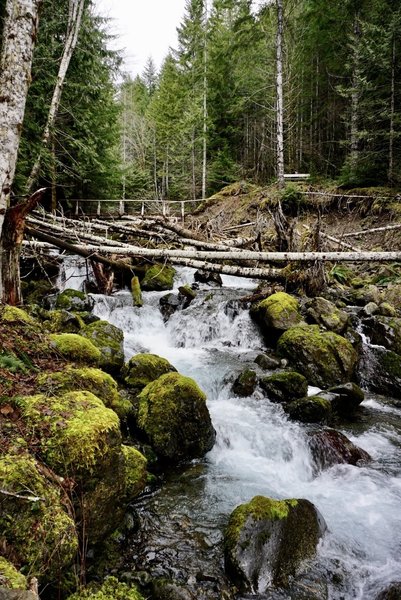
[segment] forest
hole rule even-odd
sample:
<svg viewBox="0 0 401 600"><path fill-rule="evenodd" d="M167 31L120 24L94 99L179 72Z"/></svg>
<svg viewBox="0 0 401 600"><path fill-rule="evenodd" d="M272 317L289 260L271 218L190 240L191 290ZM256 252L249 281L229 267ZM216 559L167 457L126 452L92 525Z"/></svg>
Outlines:
<svg viewBox="0 0 401 600"><path fill-rule="evenodd" d="M0 600L394 600L401 597L401 0L186 0L183 20L177 24L177 45L169 50L159 69L150 55L142 73L134 77L124 68L124 51L116 50L109 20L98 15L95 0L0 0Z"/></svg>

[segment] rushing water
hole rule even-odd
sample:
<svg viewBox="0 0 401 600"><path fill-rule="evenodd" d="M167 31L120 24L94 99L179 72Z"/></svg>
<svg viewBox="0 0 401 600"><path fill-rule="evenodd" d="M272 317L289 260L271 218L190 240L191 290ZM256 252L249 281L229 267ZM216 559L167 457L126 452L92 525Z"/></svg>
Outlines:
<svg viewBox="0 0 401 600"><path fill-rule="evenodd" d="M360 467L341 464L317 474L306 441L306 426L289 421L279 405L271 403L258 392L247 398L234 397L230 390L232 380L246 365L251 364L264 345L256 327L236 300L255 287L252 281L223 276L223 289L203 288L187 310L176 312L165 324L159 309L159 301L163 293L145 292L143 308L133 308L129 292L120 292L112 297L96 296L95 314L124 329L126 358L143 351L155 353L167 358L182 373L194 378L207 395L209 408L217 435L216 445L202 461L195 461L185 469L170 474L159 492L142 499L137 507L141 528L127 555L127 568L140 568L153 576L167 577L181 581L195 591L193 598L225 598L225 588L222 561L222 530L233 507L259 494L279 498L307 498L317 506L327 522L328 530L319 546L311 589L327 590L304 595L292 592L251 596L255 598L318 598L373 599L390 582L401 579L401 410L387 403L385 398L367 394L358 422L343 426L343 432L373 457L373 463ZM193 270L182 269L176 286L192 281Z"/></svg>

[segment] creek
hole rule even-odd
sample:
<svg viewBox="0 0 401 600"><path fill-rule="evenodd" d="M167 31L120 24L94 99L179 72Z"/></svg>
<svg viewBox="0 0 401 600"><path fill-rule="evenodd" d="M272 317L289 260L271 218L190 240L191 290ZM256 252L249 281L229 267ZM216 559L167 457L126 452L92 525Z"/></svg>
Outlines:
<svg viewBox="0 0 401 600"><path fill-rule="evenodd" d="M167 473L160 488L142 497L134 506L140 529L129 540L125 555L125 572L140 571L142 577L168 578L185 584L190 595L181 597L202 599L246 598L231 595L224 573L222 543L223 531L229 515L238 504L249 501L255 494L277 498L306 498L315 504L327 522L328 530L319 544L317 557L310 569L291 589L246 596L255 599L314 598L374 600L379 592L391 582L401 578L401 410L391 400L368 391L355 422L341 424L340 430L372 456L372 462L362 467L341 464L317 473L307 442L308 426L289 421L279 404L270 403L258 389L250 398L235 397L231 391L232 380L248 365L257 370L253 360L264 348L264 343L247 310L237 300L256 287L251 280L223 276L223 288L200 287L196 298L186 310L175 312L165 324L159 309L159 300L166 292L144 292L144 307L133 308L129 292L119 292L110 297L95 294L94 313L124 330L126 359L139 352L151 352L167 358L181 373L193 378L205 392L217 437L214 448L204 458ZM193 282L193 270L185 268L179 271L176 286ZM79 287L81 280L79 276L66 287Z"/></svg>

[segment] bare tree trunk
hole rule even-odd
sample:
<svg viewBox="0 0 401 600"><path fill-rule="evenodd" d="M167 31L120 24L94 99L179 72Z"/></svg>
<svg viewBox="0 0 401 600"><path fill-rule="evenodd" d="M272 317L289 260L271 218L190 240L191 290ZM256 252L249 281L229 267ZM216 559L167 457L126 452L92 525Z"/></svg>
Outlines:
<svg viewBox="0 0 401 600"><path fill-rule="evenodd" d="M359 110L360 88L360 40L361 32L359 18L359 14L355 15L354 32L354 47L352 83L351 104L350 133L350 159L351 167L355 168L358 160L359 140Z"/></svg>
<svg viewBox="0 0 401 600"><path fill-rule="evenodd" d="M284 132L283 103L283 58L282 54L283 38L283 0L276 0L277 4L277 24L276 47L276 71L277 105L276 109L277 129L277 175L280 188L285 186L284 175Z"/></svg>
<svg viewBox="0 0 401 600"><path fill-rule="evenodd" d="M208 5L207 0L205 0L204 10L205 8L204 25L204 64L203 87L203 142L202 175L202 200L206 199L207 179L207 138L208 128L207 119L208 115L207 108L207 68L208 64L207 47L207 35L208 13Z"/></svg>
<svg viewBox="0 0 401 600"><path fill-rule="evenodd" d="M396 37L393 31L392 48L391 82L390 114L389 142L389 154L388 175L388 179L391 184L393 182L394 168L394 144L395 130L394 126L395 104L395 78L396 56Z"/></svg>
<svg viewBox="0 0 401 600"><path fill-rule="evenodd" d="M42 147L45 148L49 144L50 135L54 125L60 101L65 78L77 41L83 13L85 0L69 0L69 14L66 39L60 64L56 83L48 114L47 120L42 137ZM27 184L27 189L28 193L31 191L38 176L41 164L41 153L39 153L30 174Z"/></svg>
<svg viewBox="0 0 401 600"><path fill-rule="evenodd" d="M8 273L3 274L4 236L6 232L5 218L10 199L10 192L14 177L27 95L29 86L32 60L38 25L38 15L40 0L7 0L5 10L5 18L3 28L3 37L1 45L0 68L0 212L0 288L0 301L6 302L10 299L4 285L4 276L8 280Z"/></svg>

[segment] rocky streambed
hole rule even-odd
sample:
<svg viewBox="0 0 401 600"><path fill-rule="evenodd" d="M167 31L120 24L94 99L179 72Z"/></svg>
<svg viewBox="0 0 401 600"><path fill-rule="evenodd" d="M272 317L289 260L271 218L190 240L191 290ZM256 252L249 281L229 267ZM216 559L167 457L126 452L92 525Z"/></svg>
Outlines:
<svg viewBox="0 0 401 600"><path fill-rule="evenodd" d="M92 295L91 306L76 307L79 296L71 292L62 297L71 305L56 306L56 313L36 311L36 316L50 331L59 353L69 352L69 360L77 360L82 345L71 347L69 334L89 341L100 353L85 359L109 371L118 382L118 394L106 394L102 399L120 419L125 447L125 474L102 514L96 510L99 540L92 540L86 557L96 586L78 597L95 597L105 573L113 576L106 585L114 587L110 599L141 593L153 599L315 599L365 598L375 600L396 597L400 579L401 518L400 514L401 428L399 399L401 395L401 332L397 291L364 284L329 288L324 298L298 298L281 290L254 304L242 300L256 287L252 281L223 277L222 286L218 281L194 283L194 271L183 268L175 277L173 292L166 291L172 282L162 281L158 289L156 269L140 308L130 292L119 292L112 296ZM112 506L127 507L130 527L106 544L110 526L107 512L118 515ZM55 374L43 377L48 396L52 397L61 384ZM81 394L101 394L81 372ZM127 452L141 461L142 475L126 468L130 461ZM102 487L91 488L103 507ZM113 461L119 456L122 438L118 439ZM54 400L49 399L47 410L56 411ZM77 277L73 287L81 287Z"/></svg>

